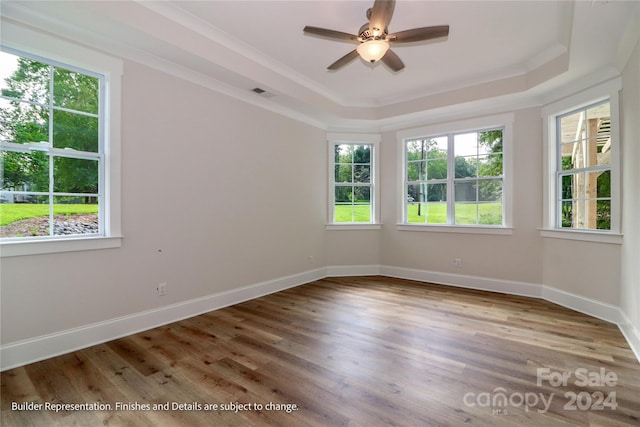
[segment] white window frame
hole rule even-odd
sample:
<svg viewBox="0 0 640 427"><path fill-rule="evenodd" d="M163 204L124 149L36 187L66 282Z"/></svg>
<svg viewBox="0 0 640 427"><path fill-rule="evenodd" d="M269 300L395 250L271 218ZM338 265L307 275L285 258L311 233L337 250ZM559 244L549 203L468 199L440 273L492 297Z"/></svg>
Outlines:
<svg viewBox="0 0 640 427"><path fill-rule="evenodd" d="M514 113L507 113L489 116L444 123L400 131L396 133L398 144L398 196L397 204L398 208L397 215L399 220L396 226L398 230L407 231L417 231L478 234L499 234L508 235L512 234L512 190L513 182L512 165L513 129ZM450 223L446 224L421 224L407 223L406 202L407 198L406 179L406 167L407 163L405 146L408 141L433 136L442 136L503 128L503 225L463 225ZM447 179L448 187L453 186L454 177L450 175ZM449 194L447 200L452 199L453 194Z"/></svg>
<svg viewBox="0 0 640 427"><path fill-rule="evenodd" d="M356 230L377 229L381 229L379 201L380 200L378 167L379 149L381 138L381 134L330 133L327 134L328 162L328 198L327 221L326 230L343 230L352 229ZM335 190L335 154L334 147L341 144L360 145L371 145L371 180L370 184L371 210L371 222L344 222L338 223L334 222Z"/></svg>
<svg viewBox="0 0 640 427"><path fill-rule="evenodd" d="M0 257L6 257L61 252L77 251L119 247L122 239L121 231L120 176L121 78L123 71L122 61L69 42L30 29L15 23L2 20L2 46L12 53L26 53L36 58L43 58L52 62L90 71L104 76L104 132L102 136L103 150L104 176L99 177L103 180L103 206L101 206L102 233L98 235L86 235L60 236L6 241L0 240Z"/></svg>
<svg viewBox="0 0 640 427"><path fill-rule="evenodd" d="M619 123L620 119L619 104L619 92L622 88L621 78L616 78L546 105L542 109L544 145L543 152L543 227L539 230L542 237L618 244L622 244L621 223L621 177L620 138ZM557 179L558 156L557 139L557 117L578 109L601 102L609 99L610 107L611 123L610 134L613 142L611 146L611 226L610 230L600 230L561 228L558 223L557 208L559 189Z"/></svg>

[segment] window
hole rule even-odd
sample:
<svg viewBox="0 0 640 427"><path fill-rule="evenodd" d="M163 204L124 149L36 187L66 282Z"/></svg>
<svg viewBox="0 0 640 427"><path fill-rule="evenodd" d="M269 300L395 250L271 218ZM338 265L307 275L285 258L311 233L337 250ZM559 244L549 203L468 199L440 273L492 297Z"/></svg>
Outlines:
<svg viewBox="0 0 640 427"><path fill-rule="evenodd" d="M397 228L401 230L474 233L491 234L511 234L511 155L513 114L502 114L434 125L422 128L405 130L397 133L399 144L400 197L398 214L401 220Z"/></svg>
<svg viewBox="0 0 640 427"><path fill-rule="evenodd" d="M619 80L614 80L544 107L543 116L545 121L547 142L546 147L545 184L546 202L543 236L576 239L614 242L620 228L619 146L617 121ZM608 235L600 238L595 234Z"/></svg>
<svg viewBox="0 0 640 427"><path fill-rule="evenodd" d="M558 189L556 203L556 224L560 228L600 230L611 230L611 154L612 142L610 130L611 124L610 104L607 100L596 104L584 107L556 117L556 150L556 184Z"/></svg>
<svg viewBox="0 0 640 427"><path fill-rule="evenodd" d="M0 50L0 170L0 256L11 256L115 247L120 245L119 113L121 61L11 23L3 24L3 45Z"/></svg>
<svg viewBox="0 0 640 427"><path fill-rule="evenodd" d="M329 142L330 170L329 223L335 225L356 225L375 224L378 218L377 209L376 165L376 149L377 137L348 135ZM330 136L336 138L335 134Z"/></svg>
<svg viewBox="0 0 640 427"><path fill-rule="evenodd" d="M1 84L0 109L0 159L2 166L0 217L0 237L4 239L23 239L84 234L105 235L103 215L104 197L103 182L104 170L103 127L104 107L99 103L103 98L103 76L69 67L6 52L0 52L0 61L11 66Z"/></svg>
<svg viewBox="0 0 640 427"><path fill-rule="evenodd" d="M493 127L438 133L427 136L403 138L403 196L402 223L409 225L447 225L451 226L504 227L508 224L505 200L505 141L507 124ZM463 128L471 122L450 126ZM421 130L424 132L438 131L438 128ZM410 134L418 131L405 132Z"/></svg>

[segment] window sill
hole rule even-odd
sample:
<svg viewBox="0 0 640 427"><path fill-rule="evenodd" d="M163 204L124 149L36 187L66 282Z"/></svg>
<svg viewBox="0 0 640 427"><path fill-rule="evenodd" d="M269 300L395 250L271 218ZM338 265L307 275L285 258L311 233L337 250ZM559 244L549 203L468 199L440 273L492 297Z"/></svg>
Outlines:
<svg viewBox="0 0 640 427"><path fill-rule="evenodd" d="M619 244L623 244L623 234L618 234L606 232L587 231L569 230L545 229L538 229L541 237L548 238L595 242L600 243Z"/></svg>
<svg viewBox="0 0 640 427"><path fill-rule="evenodd" d="M0 257L7 257L32 255L52 253L81 251L101 249L116 248L121 246L122 236L113 237L73 237L61 239L39 240L20 241L4 242L0 243Z"/></svg>
<svg viewBox="0 0 640 427"><path fill-rule="evenodd" d="M382 224L366 223L342 223L338 224L329 224L325 225L325 229L330 231L343 230L378 230L382 228Z"/></svg>
<svg viewBox="0 0 640 427"><path fill-rule="evenodd" d="M500 235L512 235L513 229L508 227L486 226L487 227L477 226L447 225L417 224L397 224L397 230L402 231L438 232L443 233L477 234Z"/></svg>

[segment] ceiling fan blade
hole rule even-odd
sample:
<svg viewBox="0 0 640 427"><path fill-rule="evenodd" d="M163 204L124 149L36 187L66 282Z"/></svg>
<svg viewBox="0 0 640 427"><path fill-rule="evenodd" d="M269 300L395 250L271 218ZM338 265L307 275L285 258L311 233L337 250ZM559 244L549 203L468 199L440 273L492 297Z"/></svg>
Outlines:
<svg viewBox="0 0 640 427"><path fill-rule="evenodd" d="M400 58L390 49L386 53L381 60L389 67L395 72L396 72L404 68L404 65Z"/></svg>
<svg viewBox="0 0 640 427"><path fill-rule="evenodd" d="M449 32L449 25L443 25L441 26L436 26L417 28L398 32L387 36L386 39L389 43L404 43L428 40L448 36Z"/></svg>
<svg viewBox="0 0 640 427"><path fill-rule="evenodd" d="M395 0L376 0L371 10L369 21L369 28L373 36L379 36L383 34L389 23L392 17L395 5Z"/></svg>
<svg viewBox="0 0 640 427"><path fill-rule="evenodd" d="M338 31L316 27L310 26L305 26L303 30L306 33L327 37L334 39L342 40L359 41L358 36Z"/></svg>
<svg viewBox="0 0 640 427"><path fill-rule="evenodd" d="M357 50L353 50L339 59L329 66L326 68L329 70L336 70L340 68L359 56Z"/></svg>

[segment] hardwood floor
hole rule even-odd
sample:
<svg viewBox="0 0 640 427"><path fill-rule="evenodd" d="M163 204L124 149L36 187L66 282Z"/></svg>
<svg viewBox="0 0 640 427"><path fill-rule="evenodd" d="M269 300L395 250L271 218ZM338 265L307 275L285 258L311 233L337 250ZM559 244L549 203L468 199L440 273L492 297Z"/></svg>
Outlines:
<svg viewBox="0 0 640 427"><path fill-rule="evenodd" d="M501 425L560 426L586 425L609 426L640 426L640 366L616 326L541 300L379 277L329 278L93 347L1 373L1 426L93 426L100 425L145 426L368 426L391 425L411 426L460 425L491 426ZM64 408L60 404L94 405Z"/></svg>

